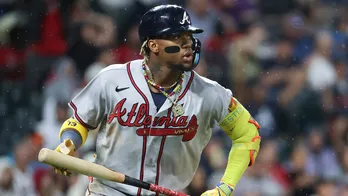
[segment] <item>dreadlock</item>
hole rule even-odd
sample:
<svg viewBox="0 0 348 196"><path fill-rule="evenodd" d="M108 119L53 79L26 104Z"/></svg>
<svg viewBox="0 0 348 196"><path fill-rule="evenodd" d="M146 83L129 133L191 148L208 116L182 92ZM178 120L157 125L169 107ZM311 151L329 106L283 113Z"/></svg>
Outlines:
<svg viewBox="0 0 348 196"><path fill-rule="evenodd" d="M144 60L145 64L148 64L149 57L150 53L149 55L149 49L147 45L148 41L148 40L149 39L145 40L142 44L140 51L140 55L144 56Z"/></svg>

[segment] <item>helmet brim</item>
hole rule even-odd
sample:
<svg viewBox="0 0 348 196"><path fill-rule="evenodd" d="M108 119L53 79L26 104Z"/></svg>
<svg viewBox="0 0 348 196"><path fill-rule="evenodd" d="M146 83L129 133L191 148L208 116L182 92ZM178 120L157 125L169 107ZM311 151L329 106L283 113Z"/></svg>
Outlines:
<svg viewBox="0 0 348 196"><path fill-rule="evenodd" d="M188 32L195 34L203 33L204 31L205 30L195 27L194 27L190 25L187 29Z"/></svg>

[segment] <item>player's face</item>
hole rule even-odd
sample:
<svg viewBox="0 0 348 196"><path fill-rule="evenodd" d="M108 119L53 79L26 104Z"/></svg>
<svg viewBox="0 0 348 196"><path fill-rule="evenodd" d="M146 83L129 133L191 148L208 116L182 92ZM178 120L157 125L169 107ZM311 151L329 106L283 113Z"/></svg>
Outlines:
<svg viewBox="0 0 348 196"><path fill-rule="evenodd" d="M159 51L160 59L169 65L176 66L174 67L183 71L188 71L192 70L193 66L192 67L193 55L192 45L193 43L192 38L192 34L190 33L182 33L182 34L174 36L170 36L163 39L158 40L160 53ZM179 51L176 52L174 48L179 48ZM167 50L171 47L174 51ZM173 47L173 46L177 46L178 47Z"/></svg>

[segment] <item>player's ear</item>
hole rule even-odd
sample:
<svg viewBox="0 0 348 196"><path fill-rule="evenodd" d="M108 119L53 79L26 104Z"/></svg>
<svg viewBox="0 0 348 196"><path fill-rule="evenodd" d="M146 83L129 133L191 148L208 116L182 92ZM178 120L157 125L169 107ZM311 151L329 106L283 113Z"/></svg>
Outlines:
<svg viewBox="0 0 348 196"><path fill-rule="evenodd" d="M151 51L155 53L158 53L159 51L159 46L157 42L155 41L157 40L153 40L151 38L148 42L148 47L150 50Z"/></svg>

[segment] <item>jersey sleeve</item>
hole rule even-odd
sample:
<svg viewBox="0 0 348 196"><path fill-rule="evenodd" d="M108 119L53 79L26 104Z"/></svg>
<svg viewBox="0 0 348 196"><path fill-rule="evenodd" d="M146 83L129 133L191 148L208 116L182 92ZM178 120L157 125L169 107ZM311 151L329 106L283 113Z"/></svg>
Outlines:
<svg viewBox="0 0 348 196"><path fill-rule="evenodd" d="M69 105L72 109L74 114L74 118L79 121L82 125L91 130L96 129L102 120L105 115L106 95L105 91L103 90L105 86L105 82L103 81L102 72L101 72L91 80L70 102Z"/></svg>
<svg viewBox="0 0 348 196"><path fill-rule="evenodd" d="M225 88L219 84L216 84L215 89L215 96L214 97L212 107L213 105L212 112L212 125L215 126L219 125L229 112L228 107L229 109L229 105L233 96L233 94L231 90Z"/></svg>

